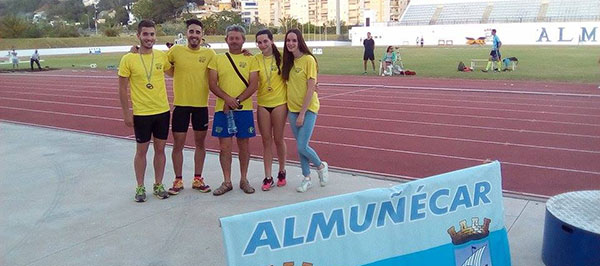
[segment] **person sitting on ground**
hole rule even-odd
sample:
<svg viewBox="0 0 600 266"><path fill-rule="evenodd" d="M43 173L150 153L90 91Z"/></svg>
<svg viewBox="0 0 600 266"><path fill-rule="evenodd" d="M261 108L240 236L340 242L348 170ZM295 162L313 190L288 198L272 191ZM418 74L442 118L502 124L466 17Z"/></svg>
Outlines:
<svg viewBox="0 0 600 266"><path fill-rule="evenodd" d="M391 72L391 67L396 60L397 58L396 52L394 50L392 46L388 46L381 60L382 62L382 73L384 73L384 75L389 68Z"/></svg>

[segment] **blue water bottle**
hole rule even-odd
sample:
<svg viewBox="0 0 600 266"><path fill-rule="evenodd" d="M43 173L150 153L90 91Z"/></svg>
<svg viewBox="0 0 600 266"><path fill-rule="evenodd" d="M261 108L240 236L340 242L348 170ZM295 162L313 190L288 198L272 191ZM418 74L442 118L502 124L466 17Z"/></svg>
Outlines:
<svg viewBox="0 0 600 266"><path fill-rule="evenodd" d="M227 129L229 134L233 134L237 133L237 129L234 118L233 110L229 110L226 114L227 118Z"/></svg>

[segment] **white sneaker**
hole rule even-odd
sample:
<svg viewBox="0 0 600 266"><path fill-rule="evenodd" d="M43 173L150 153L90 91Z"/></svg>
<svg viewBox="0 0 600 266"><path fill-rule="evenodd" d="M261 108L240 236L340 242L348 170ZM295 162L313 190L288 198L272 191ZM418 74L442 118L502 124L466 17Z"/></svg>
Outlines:
<svg viewBox="0 0 600 266"><path fill-rule="evenodd" d="M317 171L320 182L321 187L325 186L328 182L328 166L327 162L323 161L322 160L322 164L325 166L322 169Z"/></svg>
<svg viewBox="0 0 600 266"><path fill-rule="evenodd" d="M306 176L302 181L300 186L297 187L296 190L301 193L305 192L312 187L312 183L310 178L306 178Z"/></svg>

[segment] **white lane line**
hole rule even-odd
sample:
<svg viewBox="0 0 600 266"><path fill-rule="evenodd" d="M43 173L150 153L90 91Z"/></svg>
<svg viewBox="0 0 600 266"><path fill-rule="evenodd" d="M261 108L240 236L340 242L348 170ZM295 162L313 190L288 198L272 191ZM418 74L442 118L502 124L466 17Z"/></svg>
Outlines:
<svg viewBox="0 0 600 266"><path fill-rule="evenodd" d="M366 91L373 89L374 88L366 88L364 89L349 91L341 93L331 94L320 97L318 98L320 99L324 99L334 97L351 94L359 92Z"/></svg>
<svg viewBox="0 0 600 266"><path fill-rule="evenodd" d="M484 116L470 115L458 114L438 113L432 112L410 111L405 111L397 109L386 109L386 113L387 112L414 114L441 115L442 116L465 117L474 118L495 119L513 121L539 122L548 123L552 123L572 125L598 126L598 124L591 124L571 122L554 121L550 120L544 120L524 118L517 118L490 116ZM331 105L324 105L321 107L331 108L335 108L355 110L374 111L381 111L381 109L377 108L349 107L345 106ZM96 97L99 99L111 100L115 100L115 98L106 98ZM89 97L87 96L60 96L63 97L76 97L74 98L83 97ZM15 93L26 94L30 94L25 92L13 92ZM172 99L172 95L167 98ZM497 111L507 111L503 109Z"/></svg>
<svg viewBox="0 0 600 266"><path fill-rule="evenodd" d="M541 95L562 96L585 97L600 98L600 94L567 93L555 92L525 91L525 89L521 90L515 90L489 89L458 88L438 87L416 86L401 86L378 84L358 84L336 83L321 83L320 81L319 86L332 86L355 87L375 87L379 88L400 89L422 90L425 91L444 91L467 92L499 93L511 94L532 95Z"/></svg>
<svg viewBox="0 0 600 266"><path fill-rule="evenodd" d="M600 110L600 107L583 107L576 105L572 106L568 106L553 104L525 103L506 102L490 101L492 99L500 99L510 101L514 101L515 97L467 97L456 95L455 97L461 99L448 99L449 95L448 94L442 95L433 95L441 98L428 98L416 96L406 96L408 95L398 96L382 95L370 93L369 95L356 95L358 94L348 95L352 98L362 98L366 97L371 98L392 99L409 100L407 99L414 100L439 101L462 103L470 104L474 103L496 105L511 105L531 107L550 107L569 108L591 110ZM552 100L558 103L562 103L569 102L581 104L582 103L593 103L589 101L579 101L557 100ZM369 101L367 100L366 102L380 103L382 101L375 101L377 100ZM481 100L466 99L466 98L485 99L485 101ZM528 99L532 101L539 102L539 99ZM522 98L517 100L523 100Z"/></svg>
<svg viewBox="0 0 600 266"><path fill-rule="evenodd" d="M342 118L352 120L360 119L374 121L391 122L413 124L429 125L436 126L453 127L475 129L490 130L503 131L523 133L544 134L560 136L579 137L589 138L600 139L600 135L588 135L580 134L564 133L532 130L516 129L504 128L481 126L476 126L457 124L440 123L430 122L414 121L410 120L390 119L379 118L361 117L347 116L339 115L319 114L319 116L324 116Z"/></svg>
<svg viewBox="0 0 600 266"><path fill-rule="evenodd" d="M388 113L397 113L420 114L440 116L461 117L473 118L490 119L500 120L515 121L521 121L533 123L549 123L569 125L582 125L596 127L600 126L600 124L592 124L572 122L553 121L549 120L544 120L525 118L511 118L491 116L470 115L462 114L456 114L438 113L432 112L410 111L406 111L394 109L384 109ZM334 108L354 110L373 111L380 111L383 109L378 109L355 107L339 106L327 105L327 108ZM367 118L370 119L377 119L375 118ZM320 112L319 115L323 115ZM355 118L361 118L360 116Z"/></svg>
<svg viewBox="0 0 600 266"><path fill-rule="evenodd" d="M356 103L363 103L367 105L375 103L386 106L386 108L394 108L391 106L397 106L402 107L406 106L429 107L434 108L457 109L463 110L484 111L497 111L510 112L532 114L557 115L565 115L587 117L600 117L600 115L589 114L569 113L557 112L541 111L519 110L515 109L499 108L489 108L481 107L461 106L445 105L433 104L423 104L405 103L377 102L358 100L332 99L332 101L336 101Z"/></svg>
<svg viewBox="0 0 600 266"><path fill-rule="evenodd" d="M0 99L29 102L42 103L52 104L65 105L77 106L84 107L91 107L95 108L112 109L121 110L121 107L113 106L102 105L84 104L68 102L47 101L45 100L36 100L26 99L14 98L4 97L0 96Z"/></svg>
<svg viewBox="0 0 600 266"><path fill-rule="evenodd" d="M381 88L404 89L434 91L448 91L471 92L500 93L505 93L531 95L550 95L567 96L600 98L600 95L592 94L570 93L550 92L528 91L524 88L521 90L485 89L459 88L440 87L420 86L403 86L379 84L363 84L341 83L334 83L320 82L319 86L331 86L354 87L372 87ZM110 79L116 79L119 77L115 74L113 75L77 75L55 74L36 74L37 77L55 77L78 78L87 78ZM16 73L0 73L0 76L32 76L32 74ZM168 80L172 80L172 78L165 78ZM514 88L518 89L522 88Z"/></svg>
<svg viewBox="0 0 600 266"><path fill-rule="evenodd" d="M378 148L366 146L350 144L336 143L325 141L311 140L311 143L352 148L376 151L383 151L400 154L404 154L426 156L443 158L448 159L455 159L481 163L485 158L474 158L458 156L439 154L420 152L401 150L396 150L384 148ZM565 168L536 165L502 161L502 164L504 164L548 170L553 170L567 172L582 173L587 174L600 175L600 172ZM73 115L71 114L31 110L23 109L27 111L58 114L65 115ZM83 117L104 119L122 122L122 119L109 119L100 117L84 116ZM110 134L105 134L90 132L93 134L111 136ZM13 109L21 109L19 108L12 108L0 107L0 108ZM291 138L284 138L287 140L295 140Z"/></svg>
<svg viewBox="0 0 600 266"><path fill-rule="evenodd" d="M87 118L99 119L103 120L116 121L122 122L123 120L122 118L116 119L118 118L101 117L103 116L88 115L78 114L59 112L51 111L39 110L35 110L24 108L8 107L4 106L0 106L0 109L5 109L22 111L26 111L42 113L53 114L58 115L71 116Z"/></svg>
<svg viewBox="0 0 600 266"><path fill-rule="evenodd" d="M565 148L549 146L532 145L515 143L502 142L483 140L457 138L437 136L429 135L413 134L394 132L360 129L339 127L329 126L318 126L316 127L336 130L351 131L363 133L367 133L398 136L409 137L432 139L452 141L463 142L468 142L485 144L489 144L501 146L509 146L526 148L543 149L560 151L575 152L595 154L600 154L600 151L592 150L588 150Z"/></svg>
<svg viewBox="0 0 600 266"><path fill-rule="evenodd" d="M545 134L561 136L581 137L592 138L600 138L600 136L566 133L552 132L529 130L491 127L479 126L473 126L457 124L437 123L406 120L392 119L377 118L365 117L360 117L337 115L325 114L321 113L320 116L334 117L353 120L358 119L373 121L379 121L403 123L420 124L427 125L442 126L455 127L479 129L492 130L508 131L512 132L527 133ZM103 108L114 109L120 109L120 106L110 106L86 104L80 104L68 102L49 101L41 100L34 100L18 98L0 97L0 99L5 99L18 101L39 102L53 104L74 105ZM110 100L112 101L116 99L112 98L107 98L93 97L96 99ZM82 97L89 98L84 96L65 96L68 97L73 97L78 98ZM39 94L25 93L19 93L22 94L28 94L37 95ZM207 106L210 108L215 106Z"/></svg>
<svg viewBox="0 0 600 266"><path fill-rule="evenodd" d="M359 145L350 144L334 143L325 141L311 140L311 143L317 143L327 145L332 145L353 148L369 150L378 151L384 151L394 153L400 153L405 154L426 156L443 158L448 159L455 159L468 161L472 161L481 163L486 158L474 158L458 156L439 154L420 152L401 150L397 150L382 148L378 148ZM536 165L510 162L505 161L501 161L502 164L514 165L519 166L535 168L549 170L553 170L569 172L591 174L596 175L600 175L600 172L583 170L565 168Z"/></svg>

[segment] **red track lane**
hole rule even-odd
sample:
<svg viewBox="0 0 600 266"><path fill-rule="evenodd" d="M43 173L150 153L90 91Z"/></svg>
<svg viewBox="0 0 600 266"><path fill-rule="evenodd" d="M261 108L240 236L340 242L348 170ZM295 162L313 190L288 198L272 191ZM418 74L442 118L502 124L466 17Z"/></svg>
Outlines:
<svg viewBox="0 0 600 266"><path fill-rule="evenodd" d="M421 178L479 164L486 158L499 159L502 163L504 189L516 193L549 196L566 191L600 188L600 121L600 93L594 85L511 81L486 81L468 80L334 76L321 76L321 109L311 144L332 167L394 177ZM127 138L132 138L133 131L123 125L117 94L115 73L104 71L52 71L36 75L24 74L0 74L0 119ZM295 145L290 129L286 128L286 142L288 146L288 160L297 161ZM252 155L261 156L262 148L260 138L250 141ZM218 140L209 136L206 143L209 149L218 150ZM167 80L168 94L172 101L171 81ZM188 137L187 145L193 145L192 137ZM215 104L212 95L209 104Z"/></svg>

